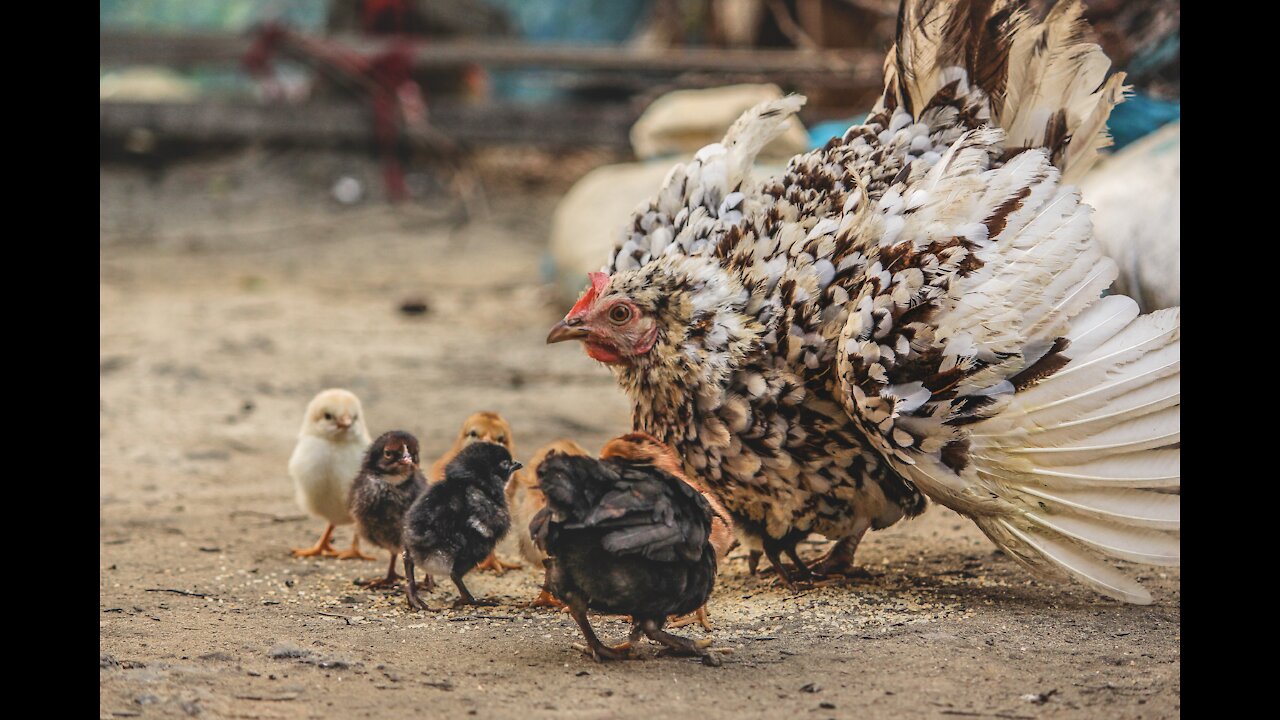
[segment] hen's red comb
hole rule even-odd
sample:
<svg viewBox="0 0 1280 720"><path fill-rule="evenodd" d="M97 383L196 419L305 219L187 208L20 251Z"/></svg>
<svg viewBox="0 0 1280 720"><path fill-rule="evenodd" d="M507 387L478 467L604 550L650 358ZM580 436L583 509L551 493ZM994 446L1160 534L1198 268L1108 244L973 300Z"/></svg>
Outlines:
<svg viewBox="0 0 1280 720"><path fill-rule="evenodd" d="M571 309L566 317L572 317L584 313L592 307L600 294L608 283L609 276L602 272L592 272L588 274L591 285L577 302Z"/></svg>

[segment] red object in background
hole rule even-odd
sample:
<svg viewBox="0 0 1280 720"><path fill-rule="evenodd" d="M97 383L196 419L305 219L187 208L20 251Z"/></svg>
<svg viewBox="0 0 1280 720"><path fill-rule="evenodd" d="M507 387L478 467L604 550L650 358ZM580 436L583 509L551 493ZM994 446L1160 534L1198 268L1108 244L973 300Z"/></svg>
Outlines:
<svg viewBox="0 0 1280 720"><path fill-rule="evenodd" d="M384 181L390 201L397 202L407 199L408 192L398 150L403 134L399 120L410 126L420 126L427 121L427 107L422 89L412 76L412 53L408 41L402 37L395 39L386 51L370 58L360 54L334 41L298 35L279 25L270 24L263 27L242 61L248 72L265 85L269 99L279 95L272 92L274 77L271 66L271 59L285 47L313 64L328 67L368 93L374 120L374 137L382 160ZM399 12L402 21L405 4L396 0L365 0L365 21L384 17L378 13Z"/></svg>
<svg viewBox="0 0 1280 720"><path fill-rule="evenodd" d="M406 0L364 0L361 4L361 19L363 31L368 34L404 33L406 29L409 8Z"/></svg>

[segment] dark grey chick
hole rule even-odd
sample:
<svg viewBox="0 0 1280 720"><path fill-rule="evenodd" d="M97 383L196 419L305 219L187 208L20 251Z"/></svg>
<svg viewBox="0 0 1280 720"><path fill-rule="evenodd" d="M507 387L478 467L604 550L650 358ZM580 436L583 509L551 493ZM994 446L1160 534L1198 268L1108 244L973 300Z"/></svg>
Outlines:
<svg viewBox="0 0 1280 720"><path fill-rule="evenodd" d="M408 581L408 601L411 609L430 610L418 596L414 573L415 563L421 564L426 572L425 587L429 593L434 587L432 576L449 575L461 597L455 604L494 604L476 600L463 583L463 576L491 553L499 539L508 531L511 521L504 490L510 475L523 466L513 460L505 447L490 442L477 442L465 447L446 467L444 480L430 485L407 512L403 539L405 570Z"/></svg>
<svg viewBox="0 0 1280 720"><path fill-rule="evenodd" d="M419 443L412 434L402 431L390 431L378 437L370 446L364 457L360 473L352 484L348 498L348 509L355 523L357 533L369 542L391 552L391 560L385 578L366 581L355 581L359 585L373 587L394 586L401 578L396 572L396 562L401 553L405 515L412 504L426 489L426 482L419 465Z"/></svg>

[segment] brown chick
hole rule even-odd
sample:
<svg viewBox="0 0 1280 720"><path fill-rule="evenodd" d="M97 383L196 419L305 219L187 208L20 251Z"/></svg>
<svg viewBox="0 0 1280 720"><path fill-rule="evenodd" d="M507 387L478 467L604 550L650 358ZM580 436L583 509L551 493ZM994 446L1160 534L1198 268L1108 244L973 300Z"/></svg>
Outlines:
<svg viewBox="0 0 1280 720"><path fill-rule="evenodd" d="M733 525L729 515L717 499L705 488L689 479L683 471L682 463L671 449L649 434L641 432L634 432L608 441L601 452L601 459L617 459L646 461L658 468L682 480L698 491L710 503L713 513L710 542L715 551L717 567L722 565L734 543ZM672 621L669 627L681 627L697 622L706 630L712 630L704 605L694 613Z"/></svg>
<svg viewBox="0 0 1280 720"><path fill-rule="evenodd" d="M546 505L546 496L538 486L537 469L551 452L581 456L589 456L589 452L574 441L562 438L545 445L536 452L527 466L513 475L506 486L506 498L512 518L512 530L515 534L521 555L535 567L543 567L547 556L535 543L530 533L530 523L534 515ZM540 594L530 603L530 607L564 607L549 594L544 581Z"/></svg>
<svg viewBox="0 0 1280 720"><path fill-rule="evenodd" d="M515 452L512 432L509 423L497 413L480 411L469 416L464 423L452 447L432 465L428 480L431 485L445 479L445 467L467 446L475 442L490 442L504 446L513 457ZM521 568L520 564L506 563L497 558L496 554L492 553L474 569L478 570L489 570L501 576L506 570Z"/></svg>

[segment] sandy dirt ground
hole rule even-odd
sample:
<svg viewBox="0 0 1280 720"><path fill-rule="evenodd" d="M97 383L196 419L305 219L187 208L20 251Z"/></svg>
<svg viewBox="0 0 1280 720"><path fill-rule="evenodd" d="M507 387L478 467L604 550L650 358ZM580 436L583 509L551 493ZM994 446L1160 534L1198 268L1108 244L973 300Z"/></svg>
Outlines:
<svg viewBox="0 0 1280 720"><path fill-rule="evenodd" d="M568 181L489 179L490 215L460 227L447 202L396 211L377 203L340 208L323 191L335 167L253 155L176 167L160 178L127 169L103 169L100 310L100 716L106 717L309 718L444 717L512 718L747 717L849 718L916 717L1038 718L1061 717L1158 718L1180 715L1180 574L1151 570L1142 575L1158 600L1148 607L1124 606L1077 588L1034 582L962 517L935 506L921 518L869 535L858 553L871 578L794 594L748 572L740 551L723 568L710 608L715 646L732 649L718 669L688 659L657 658L648 644L636 660L598 666L570 647L581 638L566 614L520 606L535 596L540 577L530 568L468 577L473 593L501 601L499 607L422 614L409 611L398 592L364 590L352 580L380 575L387 561L293 560L288 549L313 543L323 524L298 510L286 466L306 402L322 387L345 386L361 396L373 434L399 427L419 436L426 459L445 451L464 416L479 408L502 412L514 426L518 458L557 437L570 436L592 449L629 428L627 405L608 372L571 346L544 346L546 330L566 309L543 282L549 214ZM397 311L403 299L425 299L430 312L413 318ZM595 620L606 641L626 633L620 619ZM446 584L429 601L446 608L456 592ZM800 550L814 558L825 548L815 543Z"/></svg>

